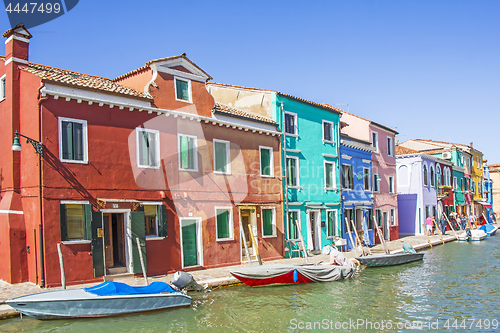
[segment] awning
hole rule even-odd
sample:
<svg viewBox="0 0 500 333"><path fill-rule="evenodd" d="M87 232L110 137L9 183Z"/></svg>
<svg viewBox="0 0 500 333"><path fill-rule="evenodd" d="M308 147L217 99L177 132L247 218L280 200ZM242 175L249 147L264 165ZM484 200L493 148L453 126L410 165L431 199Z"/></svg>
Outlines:
<svg viewBox="0 0 500 333"><path fill-rule="evenodd" d="M484 207L491 208L492 206L488 203L484 201L474 201L475 203L483 205Z"/></svg>

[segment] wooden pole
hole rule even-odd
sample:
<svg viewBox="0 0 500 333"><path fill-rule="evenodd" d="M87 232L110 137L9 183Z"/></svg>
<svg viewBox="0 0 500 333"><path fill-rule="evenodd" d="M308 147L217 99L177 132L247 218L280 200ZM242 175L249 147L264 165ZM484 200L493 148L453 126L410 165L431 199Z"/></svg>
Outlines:
<svg viewBox="0 0 500 333"><path fill-rule="evenodd" d="M353 248L355 251L356 254L356 247L357 247L352 237L349 221L346 216L345 218L346 224L348 231L349 238L351 242L352 246L353 244Z"/></svg>
<svg viewBox="0 0 500 333"><path fill-rule="evenodd" d="M141 266L143 274L145 281L147 287L148 284L148 280L145 268L143 257L141 249L141 246L139 237L136 237L136 241L138 250L141 263Z"/></svg>
<svg viewBox="0 0 500 333"><path fill-rule="evenodd" d="M359 245L363 250L364 248L364 246L360 239L356 229L356 227L353 220L351 220L351 224L352 224L355 235L357 239L357 241ZM371 252L369 248L367 248L370 255L371 255ZM364 249L362 254L363 256L364 254Z"/></svg>
<svg viewBox="0 0 500 333"><path fill-rule="evenodd" d="M249 223L249 232L251 240L255 250L255 253L259 263L259 265L260 265L264 264L262 262L258 248L258 244L253 234L252 227Z"/></svg>
<svg viewBox="0 0 500 333"><path fill-rule="evenodd" d="M60 268L61 278L62 288L65 289L66 289L65 272L63 258L61 247L61 244L59 243L58 242L57 247L59 258Z"/></svg>
<svg viewBox="0 0 500 333"><path fill-rule="evenodd" d="M302 233L301 232L301 228L297 220L294 220L294 222L297 227L298 232L300 241L302 245L303 255L304 253L304 259L305 263L308 263L307 254L305 246L305 244Z"/></svg>
<svg viewBox="0 0 500 333"><path fill-rule="evenodd" d="M444 240L442 236L442 234L440 228L439 228L436 220L434 219L433 218L433 222L436 227L437 230L443 244L445 244Z"/></svg>
<svg viewBox="0 0 500 333"><path fill-rule="evenodd" d="M385 242L385 240L381 231L379 228L379 227L376 220L375 219L374 215L372 218L374 223L375 229L376 227L377 234L383 246L384 250L386 254L390 254L390 251L389 251Z"/></svg>
<svg viewBox="0 0 500 333"><path fill-rule="evenodd" d="M251 265L251 259L248 248L247 243L246 237L243 229L241 220L239 221L240 233L241 235L243 240L245 251L245 252L247 259L249 265Z"/></svg>
<svg viewBox="0 0 500 333"><path fill-rule="evenodd" d="M453 232L455 236L456 239L458 239L458 236L450 221L445 213L444 212L442 213L443 215L446 219L448 223L448 224Z"/></svg>
<svg viewBox="0 0 500 333"><path fill-rule="evenodd" d="M422 223L422 225L423 229L428 241L431 248L432 248L432 243L429 236L426 228L426 224Z"/></svg>

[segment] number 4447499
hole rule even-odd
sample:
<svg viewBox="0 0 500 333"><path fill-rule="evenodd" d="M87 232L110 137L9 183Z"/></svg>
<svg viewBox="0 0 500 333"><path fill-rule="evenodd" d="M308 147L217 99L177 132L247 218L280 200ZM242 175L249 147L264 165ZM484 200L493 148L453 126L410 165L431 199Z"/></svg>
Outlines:
<svg viewBox="0 0 500 333"><path fill-rule="evenodd" d="M53 13L58 14L61 10L61 5L57 2L53 4L49 2L45 3L26 3L21 7L21 3L14 3L16 4L9 3L6 8L7 13L17 12L15 13L36 14L44 13L48 14Z"/></svg>

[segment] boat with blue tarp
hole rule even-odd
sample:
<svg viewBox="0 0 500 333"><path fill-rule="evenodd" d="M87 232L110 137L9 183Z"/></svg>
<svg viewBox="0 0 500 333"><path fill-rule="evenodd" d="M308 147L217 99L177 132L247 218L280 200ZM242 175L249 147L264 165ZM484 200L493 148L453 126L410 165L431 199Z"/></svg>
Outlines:
<svg viewBox="0 0 500 333"><path fill-rule="evenodd" d="M147 286L139 287L130 286L124 283L108 281L92 287L60 290L38 293L7 300L6 303L23 314L38 319L50 319L113 316L152 311L176 307L190 306L191 302L191 297L182 292L174 290L169 284L157 281Z"/></svg>

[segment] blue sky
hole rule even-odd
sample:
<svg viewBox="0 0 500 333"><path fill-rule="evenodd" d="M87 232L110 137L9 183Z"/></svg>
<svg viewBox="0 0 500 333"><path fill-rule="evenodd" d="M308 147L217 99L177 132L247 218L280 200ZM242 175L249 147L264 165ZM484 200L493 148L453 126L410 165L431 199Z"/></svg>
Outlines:
<svg viewBox="0 0 500 333"><path fill-rule="evenodd" d="M31 29L30 61L76 71L112 78L144 65L149 60L184 53L213 77L216 82L277 90L317 102L336 105L358 115L397 129L402 141L412 138L421 138L466 143L474 142L474 147L482 151L490 163L500 163L497 134L500 118L500 1L427 0L277 1L172 1L82 0L72 11L52 21ZM6 13L0 15L0 29L4 31L10 28Z"/></svg>

